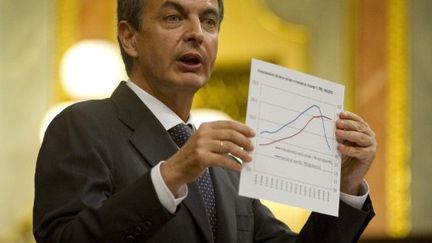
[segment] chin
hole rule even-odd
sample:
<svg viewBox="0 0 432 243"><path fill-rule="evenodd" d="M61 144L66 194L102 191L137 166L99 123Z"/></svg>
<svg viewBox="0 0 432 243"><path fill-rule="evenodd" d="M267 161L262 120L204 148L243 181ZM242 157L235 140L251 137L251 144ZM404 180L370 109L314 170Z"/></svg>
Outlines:
<svg viewBox="0 0 432 243"><path fill-rule="evenodd" d="M206 82L207 84L208 78L201 75L191 74L187 74L185 75L181 75L184 76L180 79L182 80L178 80L177 85L184 87L188 87L192 89L199 89L204 86L205 86Z"/></svg>

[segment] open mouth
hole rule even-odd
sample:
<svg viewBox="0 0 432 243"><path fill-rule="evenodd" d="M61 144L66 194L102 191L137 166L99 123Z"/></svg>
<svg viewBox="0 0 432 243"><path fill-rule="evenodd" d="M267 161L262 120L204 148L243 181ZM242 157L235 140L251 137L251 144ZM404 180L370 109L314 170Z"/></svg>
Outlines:
<svg viewBox="0 0 432 243"><path fill-rule="evenodd" d="M195 54L188 54L181 56L178 60L183 63L187 65L198 65L202 63L202 60L200 56Z"/></svg>

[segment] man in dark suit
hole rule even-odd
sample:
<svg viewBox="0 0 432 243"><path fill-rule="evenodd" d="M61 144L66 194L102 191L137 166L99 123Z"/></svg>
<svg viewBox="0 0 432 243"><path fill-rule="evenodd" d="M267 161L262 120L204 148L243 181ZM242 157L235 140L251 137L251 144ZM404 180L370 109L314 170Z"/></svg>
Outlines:
<svg viewBox="0 0 432 243"><path fill-rule="evenodd" d="M219 30L223 15L223 0L118 0L118 36L130 80L119 85L110 98L79 103L66 109L54 119L47 130L38 158L35 177L34 234L37 242L260 242L355 242L373 216L367 185L363 179L375 156L375 140L373 132L361 118L350 112L341 113L336 133L343 162L340 209L339 218L313 213L299 234L294 233L285 225L273 217L270 211L257 200L238 196L238 186L240 165L226 154L231 153L246 163L252 160L248 152L253 150L251 139L255 133L244 124L232 121L217 121L204 124L196 130L191 124L190 109L195 92L205 85L211 74L216 56Z"/></svg>

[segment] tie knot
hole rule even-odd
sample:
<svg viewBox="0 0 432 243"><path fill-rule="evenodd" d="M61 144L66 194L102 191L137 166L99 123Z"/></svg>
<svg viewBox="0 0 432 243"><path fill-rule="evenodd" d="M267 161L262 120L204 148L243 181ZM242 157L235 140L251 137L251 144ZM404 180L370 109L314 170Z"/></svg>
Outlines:
<svg viewBox="0 0 432 243"><path fill-rule="evenodd" d="M168 134L169 133L171 137L178 146L179 148L183 146L184 144L192 134L193 132L192 128L188 125L183 123L181 123L177 125L168 130Z"/></svg>

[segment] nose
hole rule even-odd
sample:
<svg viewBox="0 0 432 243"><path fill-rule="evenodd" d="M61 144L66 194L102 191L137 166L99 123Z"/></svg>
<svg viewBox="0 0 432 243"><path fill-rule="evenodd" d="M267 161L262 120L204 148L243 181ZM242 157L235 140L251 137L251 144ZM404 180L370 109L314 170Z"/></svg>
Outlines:
<svg viewBox="0 0 432 243"><path fill-rule="evenodd" d="M203 41L204 37L204 35L200 19L198 18L193 18L195 19L191 19L188 24L185 36L185 38L187 42L191 42L197 45L201 45Z"/></svg>

